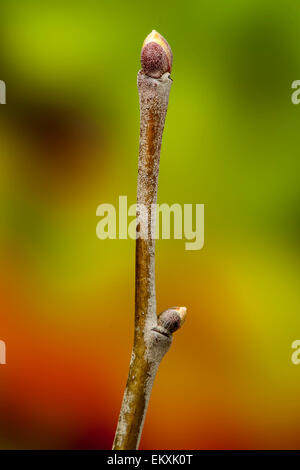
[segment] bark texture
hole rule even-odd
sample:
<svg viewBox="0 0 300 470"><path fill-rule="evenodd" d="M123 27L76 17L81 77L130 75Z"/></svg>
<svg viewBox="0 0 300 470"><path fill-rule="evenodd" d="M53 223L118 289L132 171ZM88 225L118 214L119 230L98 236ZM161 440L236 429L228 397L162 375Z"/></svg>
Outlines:
<svg viewBox="0 0 300 470"><path fill-rule="evenodd" d="M134 342L129 372L113 446L113 450L132 450L138 448L145 417L154 379L159 365L164 355L168 350L172 341L172 334L183 322L187 310L183 307L175 307L164 312L162 316L158 318L156 312L155 275L155 218L156 212L152 210L152 205L156 204L161 144L171 85L172 81L168 72L161 74L160 78L149 77L142 69L138 74L138 86L140 106L140 139L139 154L137 200L136 278L135 293L135 319Z"/></svg>

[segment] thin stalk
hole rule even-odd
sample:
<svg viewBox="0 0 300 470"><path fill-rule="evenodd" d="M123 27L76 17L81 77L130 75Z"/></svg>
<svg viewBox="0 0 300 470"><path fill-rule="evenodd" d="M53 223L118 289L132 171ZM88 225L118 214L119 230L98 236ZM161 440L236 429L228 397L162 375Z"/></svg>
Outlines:
<svg viewBox="0 0 300 470"><path fill-rule="evenodd" d="M113 446L114 450L130 450L138 448L154 379L159 365L163 357L170 347L172 340L172 333L182 325L186 312L186 307L174 307L165 311L158 317L156 313L155 276L155 212L152 208L156 205L161 144L170 90L172 83L170 76L172 61L172 53L170 47L164 38L154 30L146 39L143 46L141 55L142 69L138 74L138 85L140 108L140 140L138 173L137 206L136 260L135 305L135 323L134 342L128 378L122 404Z"/></svg>

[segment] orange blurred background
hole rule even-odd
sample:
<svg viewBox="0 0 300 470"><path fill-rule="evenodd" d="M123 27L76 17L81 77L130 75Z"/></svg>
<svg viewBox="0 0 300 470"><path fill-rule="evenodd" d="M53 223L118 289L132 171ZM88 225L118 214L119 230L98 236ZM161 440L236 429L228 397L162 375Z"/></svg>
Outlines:
<svg viewBox="0 0 300 470"><path fill-rule="evenodd" d="M7 365L0 365L0 448L5 449L107 449L111 447L128 371L133 335L134 287L134 240L97 240L96 236L96 207L102 203L118 204L118 195L128 195L128 204L135 203L139 126L139 114L136 82L141 44L153 27L168 39L174 53L173 82L162 148L158 203L205 203L205 243L202 251L185 251L185 240L158 240L156 247L156 272L158 312L174 305L187 305L189 317L162 363L155 382L141 442L141 449L300 449L300 367L291 362L291 343L300 337L299 300L299 145L297 137L300 121L300 110L290 102L291 82L300 78L299 8L292 2L276 3L265 0L219 2L130 2L66 1L2 0L0 8L0 79L7 83L7 104L0 107L1 302L0 337L7 344Z"/></svg>

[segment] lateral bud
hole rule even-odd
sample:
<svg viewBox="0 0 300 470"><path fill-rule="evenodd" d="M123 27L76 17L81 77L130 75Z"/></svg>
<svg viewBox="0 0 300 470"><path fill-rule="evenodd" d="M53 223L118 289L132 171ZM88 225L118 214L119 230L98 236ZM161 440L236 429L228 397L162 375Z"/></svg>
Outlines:
<svg viewBox="0 0 300 470"><path fill-rule="evenodd" d="M173 307L166 310L159 314L158 319L157 327L153 329L165 335L171 335L180 328L183 324L185 320L187 311L186 307Z"/></svg>

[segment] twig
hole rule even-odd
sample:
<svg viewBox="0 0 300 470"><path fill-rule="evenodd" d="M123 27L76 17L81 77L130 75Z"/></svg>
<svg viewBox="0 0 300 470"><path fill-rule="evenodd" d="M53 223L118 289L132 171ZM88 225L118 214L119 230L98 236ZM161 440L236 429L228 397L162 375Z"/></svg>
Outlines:
<svg viewBox="0 0 300 470"><path fill-rule="evenodd" d="M172 51L166 40L157 31L152 31L143 44L141 56L142 69L138 73L138 85L140 104L140 139L137 199L136 277L135 296L135 327L134 342L128 378L122 404L113 446L114 450L130 450L138 448L148 403L157 369L164 355L168 350L172 341L172 333L180 327L185 319L186 307L176 307L166 310L157 317L156 312L155 273L155 212L154 208L156 203L161 143L168 103L169 94L172 82L170 75L172 63Z"/></svg>

